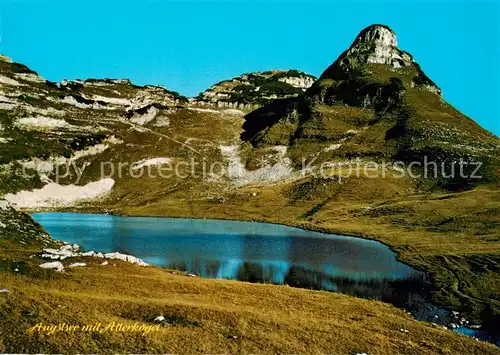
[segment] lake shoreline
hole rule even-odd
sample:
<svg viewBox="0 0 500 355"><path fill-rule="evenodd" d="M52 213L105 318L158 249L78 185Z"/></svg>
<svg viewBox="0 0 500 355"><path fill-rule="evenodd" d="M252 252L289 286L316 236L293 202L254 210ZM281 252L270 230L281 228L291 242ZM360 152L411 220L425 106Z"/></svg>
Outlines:
<svg viewBox="0 0 500 355"><path fill-rule="evenodd" d="M292 225L282 223L272 222L265 220L260 221L256 220L232 219L228 218L216 218L190 217L176 216L172 217L168 216L152 215L145 216L143 215L135 215L111 213L104 213L95 209L80 208L76 210L74 209L46 209L42 212L66 212L97 215L111 215L117 217L130 217L162 219L162 218L171 219L196 220L221 221L231 222L263 223L271 225L294 228L305 231L309 231L324 234L333 234L336 236L341 237L345 236L348 237L361 239L378 243L387 247L395 254L397 261L406 265L417 271L422 272L422 271L410 264L401 260L397 251L389 245L379 240L362 235L347 235L344 233L333 232L333 233L326 228L316 228L313 226L305 226L300 224ZM437 305L434 304L434 306L440 307L450 313L450 307ZM42 211L38 210L36 211L28 211L31 213L41 213ZM424 297L430 302L430 298L428 295ZM424 272L425 276L429 274ZM473 330L467 327L471 332Z"/></svg>

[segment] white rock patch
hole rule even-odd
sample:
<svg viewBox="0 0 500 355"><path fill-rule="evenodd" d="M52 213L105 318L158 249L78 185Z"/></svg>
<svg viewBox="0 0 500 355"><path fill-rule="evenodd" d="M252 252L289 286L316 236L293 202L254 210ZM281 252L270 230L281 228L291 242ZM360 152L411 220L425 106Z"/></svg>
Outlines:
<svg viewBox="0 0 500 355"><path fill-rule="evenodd" d="M73 251L75 252L79 250L79 246L76 244L67 244L63 246L59 249L62 250L68 250Z"/></svg>
<svg viewBox="0 0 500 355"><path fill-rule="evenodd" d="M81 109L110 110L114 110L117 108L113 107L107 106L96 103L88 104L79 102L75 97L71 96L65 96L62 100L58 100L48 97L46 98L50 101L51 101L59 103L64 103Z"/></svg>
<svg viewBox="0 0 500 355"><path fill-rule="evenodd" d="M42 108L34 107L30 105L24 105L22 106L28 113L33 114L45 116L51 115L56 116L62 116L66 115L66 112L64 111L53 108L54 107Z"/></svg>
<svg viewBox="0 0 500 355"><path fill-rule="evenodd" d="M0 94L0 102L9 103L16 103L17 101L5 96L6 95L2 95L5 93L1 93L3 94Z"/></svg>
<svg viewBox="0 0 500 355"><path fill-rule="evenodd" d="M244 112L240 110L236 109L227 109L222 111L223 113L228 115L241 117L244 116Z"/></svg>
<svg viewBox="0 0 500 355"><path fill-rule="evenodd" d="M292 76L278 79L278 81L287 83L293 86L294 87L299 88L305 91L307 89L312 86L312 85L315 81L315 79L311 77L307 76L303 75L305 76L296 77L292 77Z"/></svg>
<svg viewBox="0 0 500 355"><path fill-rule="evenodd" d="M0 102L0 110L14 110L17 106L17 105L10 103Z"/></svg>
<svg viewBox="0 0 500 355"><path fill-rule="evenodd" d="M2 75L0 75L0 84L8 85L13 86L21 86L21 84L17 81L6 76Z"/></svg>
<svg viewBox="0 0 500 355"><path fill-rule="evenodd" d="M286 157L287 147L285 146L276 146L272 148L278 153L278 162L272 165L267 165L253 171L248 171L242 163L240 155L240 147L236 145L237 146L220 146L222 155L228 160L228 168L227 175L237 187L254 183L275 182L289 178L293 172L291 161Z"/></svg>
<svg viewBox="0 0 500 355"><path fill-rule="evenodd" d="M22 191L15 194L9 194L5 195L5 199L19 207L24 208L54 207L67 206L71 206L78 202L86 201L105 196L111 191L114 185L115 181L109 178L93 182L83 186L67 185L62 185L54 183L49 183L40 189L31 191Z"/></svg>
<svg viewBox="0 0 500 355"><path fill-rule="evenodd" d="M152 106L142 115L138 114L136 114L129 120L135 124L144 125L150 122L155 119L158 113L158 109L156 107Z"/></svg>
<svg viewBox="0 0 500 355"><path fill-rule="evenodd" d="M109 259L115 259L124 261L141 266L150 266L142 260L131 255L122 254L117 252L113 252L115 253L108 253L104 254L104 258Z"/></svg>
<svg viewBox="0 0 500 355"><path fill-rule="evenodd" d="M45 83L46 80L42 77L36 74L32 73L17 73L13 75L18 79L31 82L38 83Z"/></svg>
<svg viewBox="0 0 500 355"><path fill-rule="evenodd" d="M93 146L85 148L84 150L78 151L69 159L73 161L84 157L97 155L102 153L109 148L109 145L105 144L98 144Z"/></svg>
<svg viewBox="0 0 500 355"><path fill-rule="evenodd" d="M0 200L0 210L4 211L8 211L12 207L9 202L10 201L4 200Z"/></svg>
<svg viewBox="0 0 500 355"><path fill-rule="evenodd" d="M104 140L104 143L115 144L120 144L124 143L124 141L118 138L113 135L109 137Z"/></svg>
<svg viewBox="0 0 500 355"><path fill-rule="evenodd" d="M57 249L47 248L42 250L41 257L59 260L63 260L67 258L74 257L90 257L108 259L113 259L120 260L141 266L150 266L141 259L131 255L124 254L117 252L108 253L104 254L100 252L89 251L87 252L76 252L79 250L79 246L75 244L71 245L64 245ZM85 266L85 263L74 263L68 267L74 267ZM107 265L109 261L105 261L100 264L103 265ZM54 262L49 264L55 264Z"/></svg>
<svg viewBox="0 0 500 355"><path fill-rule="evenodd" d="M124 106L130 106L133 104L130 100L122 98L116 98L106 97L98 95L93 95L91 100L99 101L115 105Z"/></svg>
<svg viewBox="0 0 500 355"><path fill-rule="evenodd" d="M334 144L324 149L324 152L327 152L339 149L340 148L342 144Z"/></svg>
<svg viewBox="0 0 500 355"><path fill-rule="evenodd" d="M153 126L158 127L166 127L170 126L170 120L168 117L164 116L160 116L158 117L157 117L155 122L153 125Z"/></svg>
<svg viewBox="0 0 500 355"><path fill-rule="evenodd" d="M171 162L171 158L162 157L164 158L158 158L146 159L138 161L133 164L133 170L138 170L144 167L151 166L157 166L161 165L168 164Z"/></svg>
<svg viewBox="0 0 500 355"><path fill-rule="evenodd" d="M75 263L71 264L67 267L72 268L79 267L83 267L87 265L86 263Z"/></svg>
<svg viewBox="0 0 500 355"><path fill-rule="evenodd" d="M38 116L36 117L28 117L17 119L14 124L17 126L23 126L33 128L41 128L45 129L49 128L67 128L72 126L63 119L56 119L48 117L42 116Z"/></svg>
<svg viewBox="0 0 500 355"><path fill-rule="evenodd" d="M68 104L83 109L92 108L92 105L86 105L88 104L78 102L73 96L65 96L60 102Z"/></svg>
<svg viewBox="0 0 500 355"><path fill-rule="evenodd" d="M6 94L2 92L0 95L0 109L8 110L12 110L16 108L24 109L27 113L32 114L46 116L50 115L61 116L65 115L64 111L56 109L52 107L44 108L35 107L19 101L11 98L11 97L15 97L21 95L19 94L13 95L9 95L10 97L5 96ZM46 98L39 95L28 95L35 98Z"/></svg>
<svg viewBox="0 0 500 355"><path fill-rule="evenodd" d="M211 113L220 113L220 111L214 110L215 109L201 108L196 108L190 107L189 110L198 112Z"/></svg>

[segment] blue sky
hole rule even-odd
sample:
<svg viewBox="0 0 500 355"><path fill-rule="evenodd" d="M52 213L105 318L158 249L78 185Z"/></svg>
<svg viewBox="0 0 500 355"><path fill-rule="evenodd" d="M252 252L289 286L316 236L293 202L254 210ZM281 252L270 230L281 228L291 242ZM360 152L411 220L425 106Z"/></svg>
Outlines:
<svg viewBox="0 0 500 355"><path fill-rule="evenodd" d="M0 0L0 51L35 70L49 80L101 77L130 78L135 84L160 84L189 96L194 96L216 82L247 72L275 69L299 69L317 76L347 48L361 29L373 23L387 24L396 32L400 48L412 53L423 69L443 90L445 99L489 130L500 136L500 28L500 1L387 2L365 1L338 2L330 1L176 1L82 1Z"/></svg>

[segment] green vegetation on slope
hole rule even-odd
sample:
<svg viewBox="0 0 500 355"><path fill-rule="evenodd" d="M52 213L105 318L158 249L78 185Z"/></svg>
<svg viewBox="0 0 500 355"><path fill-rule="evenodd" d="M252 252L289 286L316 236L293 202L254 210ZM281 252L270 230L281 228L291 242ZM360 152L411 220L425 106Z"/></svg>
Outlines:
<svg viewBox="0 0 500 355"><path fill-rule="evenodd" d="M483 162L482 180L396 177L394 169L384 178L344 177L345 169L331 169L329 177L297 176L271 184L264 181L239 188L226 178L214 182L200 177L135 178L127 172L116 181L113 191L105 201L66 208L73 210L103 211L126 215L194 217L266 221L376 239L390 245L404 262L432 274L433 300L439 305L459 310L493 331L500 320L500 267L498 139L442 100L438 89L416 64L399 68L353 61L355 70L325 74L304 94L275 101L247 115L243 125L241 161L250 170L257 170L270 151L285 147L295 169L300 169L304 160L337 164L358 158L382 163L402 160L407 163L427 157L446 164L460 159ZM413 326L409 334L398 332L406 324L393 307L343 296L271 286L186 278L154 268L140 269L118 263L105 269L90 262L90 267L58 275L38 269L39 258L28 258L44 245L24 247L15 228L10 230L1 250L5 263L0 282L12 291L1 299L1 311L7 321L0 326L5 351L18 350L16 343L27 343L23 351L97 351L103 348L113 352L151 351L160 352L198 351L257 352L342 352L407 353L424 352L477 353L498 352L496 348L407 319ZM93 96L128 99L144 92L124 81L68 83L62 89L49 83L34 83L22 88L28 91L18 98L33 107L64 110L64 119L86 133L49 130L34 132L17 128L12 122L29 111L13 111L0 116L4 137L14 138L10 145L1 146L4 162L19 164L19 159L74 154L76 141L94 144L92 137L114 136L123 141L96 155L80 159L89 163L80 185L100 179L99 163L109 161L136 162L147 158L167 157L178 163L202 157L210 162L225 161L220 147L239 144L242 120L219 111L178 107L176 99L168 105L157 103L127 112ZM28 326L30 314L43 321L87 322L96 319L104 321L148 322L162 312L174 326L162 328L163 334L147 337L116 334L79 337L67 335L63 342L51 337L28 337L18 325ZM243 100L253 100L256 92L289 94L282 82L272 80L257 91L229 80L221 84L241 91ZM24 181L9 170L0 177L0 192L13 192L42 185L40 180ZM165 120L138 125L129 120L136 114L143 114L153 106ZM167 93L153 88L145 89L147 94L163 100ZM82 108L71 107L59 100L70 95ZM367 306L371 315L382 309L389 310L379 317L363 316ZM364 321L350 323L351 313ZM9 65L9 71L25 69ZM26 216L21 225L30 223ZM61 183L72 183L70 177Z"/></svg>

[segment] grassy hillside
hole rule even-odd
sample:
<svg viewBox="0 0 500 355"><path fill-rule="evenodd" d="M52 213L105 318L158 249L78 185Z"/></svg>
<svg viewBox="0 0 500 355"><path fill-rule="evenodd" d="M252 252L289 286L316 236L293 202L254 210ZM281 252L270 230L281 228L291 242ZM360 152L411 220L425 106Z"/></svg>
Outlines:
<svg viewBox="0 0 500 355"><path fill-rule="evenodd" d="M74 258L62 262L66 265L77 261L88 263L84 268L67 269L62 273L38 268L43 259L31 256L46 243L29 235L30 247L19 243L17 234L2 234L3 243L9 239L10 246L3 244L0 250L2 261L0 275L0 287L9 290L0 294L0 351L7 353L195 353L203 352L256 353L318 353L421 354L444 353L497 354L499 349L493 345L480 342L427 323L417 321L403 311L384 303L359 299L344 295L279 286L194 278L175 272L152 267L139 267L120 261L113 261L104 267L94 258ZM42 331L40 327L61 324L82 327L71 331ZM149 331L126 331L111 327L114 322L117 327L138 326L150 326ZM2 221L17 221L20 216L4 210L0 215ZM94 326L94 331L83 330L84 326ZM164 321L154 321L157 316L164 316ZM24 227L33 222L25 221Z"/></svg>

